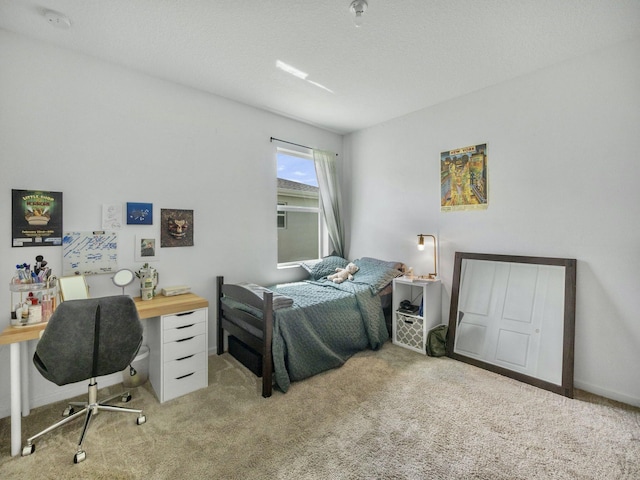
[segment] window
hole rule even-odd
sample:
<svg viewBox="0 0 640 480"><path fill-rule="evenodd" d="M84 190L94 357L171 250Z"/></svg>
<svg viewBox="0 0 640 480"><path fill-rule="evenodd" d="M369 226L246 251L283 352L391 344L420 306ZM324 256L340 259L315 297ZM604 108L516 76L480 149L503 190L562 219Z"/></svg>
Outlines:
<svg viewBox="0 0 640 480"><path fill-rule="evenodd" d="M287 204L282 202L278 202L277 221L277 227L280 229L286 229L287 227L286 221L287 217L287 212L279 209L281 206L285 206Z"/></svg>
<svg viewBox="0 0 640 480"><path fill-rule="evenodd" d="M304 153L278 148L277 153L277 216L278 238L278 266L292 265L302 261L316 259L322 257L322 246L327 243L324 239L326 232L320 209L319 198L319 190L313 158L310 153Z"/></svg>

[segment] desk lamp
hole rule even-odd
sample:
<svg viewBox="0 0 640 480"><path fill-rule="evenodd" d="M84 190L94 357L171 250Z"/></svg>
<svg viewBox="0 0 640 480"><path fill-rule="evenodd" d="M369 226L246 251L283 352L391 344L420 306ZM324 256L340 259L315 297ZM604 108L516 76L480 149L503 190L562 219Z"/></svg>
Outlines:
<svg viewBox="0 0 640 480"><path fill-rule="evenodd" d="M418 234L418 250L425 250L425 242L424 237L431 237L433 241L433 273L429 273L428 278L433 279L437 278L437 270L436 247L436 236L429 234Z"/></svg>

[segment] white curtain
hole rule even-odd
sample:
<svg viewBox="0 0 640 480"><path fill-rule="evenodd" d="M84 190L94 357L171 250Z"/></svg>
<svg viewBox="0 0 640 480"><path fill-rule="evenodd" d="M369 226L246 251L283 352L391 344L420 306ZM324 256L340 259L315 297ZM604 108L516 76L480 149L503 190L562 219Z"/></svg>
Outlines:
<svg viewBox="0 0 640 480"><path fill-rule="evenodd" d="M333 252L337 255L344 257L344 233L342 221L340 213L340 191L338 185L336 170L336 156L333 152L318 150L313 150L313 154L317 178L319 183L321 202L321 207L327 227L329 236L333 247Z"/></svg>

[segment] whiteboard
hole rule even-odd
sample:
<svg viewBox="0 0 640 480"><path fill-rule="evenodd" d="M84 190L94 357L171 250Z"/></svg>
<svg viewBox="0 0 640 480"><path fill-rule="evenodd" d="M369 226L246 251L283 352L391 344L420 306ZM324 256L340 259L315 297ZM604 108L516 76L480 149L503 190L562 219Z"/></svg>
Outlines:
<svg viewBox="0 0 640 480"><path fill-rule="evenodd" d="M109 231L95 231L93 232L72 232L64 233L63 238L63 258L62 267L64 276L73 275L87 275L109 273L117 271L117 232Z"/></svg>

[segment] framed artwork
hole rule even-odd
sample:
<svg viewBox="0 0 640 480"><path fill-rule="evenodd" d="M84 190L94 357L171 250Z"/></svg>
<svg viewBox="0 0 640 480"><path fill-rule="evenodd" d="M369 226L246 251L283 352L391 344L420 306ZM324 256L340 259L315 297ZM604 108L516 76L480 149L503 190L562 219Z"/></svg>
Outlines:
<svg viewBox="0 0 640 480"><path fill-rule="evenodd" d="M153 205L150 203L145 203L127 202L127 225L153 225Z"/></svg>
<svg viewBox="0 0 640 480"><path fill-rule="evenodd" d="M488 174L487 143L442 152L440 157L441 177L441 211L472 210L482 210L488 208Z"/></svg>
<svg viewBox="0 0 640 480"><path fill-rule="evenodd" d="M57 192L30 190L22 190L12 189L12 247L28 247L61 246L63 237L62 227L63 221L63 215L62 192Z"/></svg>
<svg viewBox="0 0 640 480"><path fill-rule="evenodd" d="M135 245L134 256L136 261L142 262L146 262L153 261L157 260L157 239L153 236L137 235L135 241Z"/></svg>
<svg viewBox="0 0 640 480"><path fill-rule="evenodd" d="M193 210L161 209L161 247L170 247L193 246L194 217Z"/></svg>

